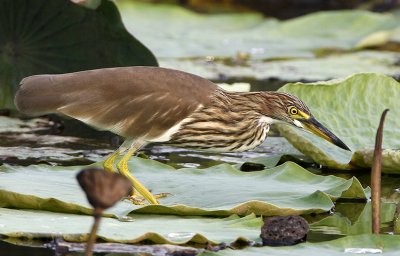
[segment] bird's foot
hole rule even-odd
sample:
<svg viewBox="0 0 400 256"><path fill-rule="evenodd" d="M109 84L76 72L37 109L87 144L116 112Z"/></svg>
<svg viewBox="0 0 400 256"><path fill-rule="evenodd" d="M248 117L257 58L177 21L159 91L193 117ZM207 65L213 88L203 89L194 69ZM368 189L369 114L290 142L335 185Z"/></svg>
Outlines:
<svg viewBox="0 0 400 256"><path fill-rule="evenodd" d="M135 194L125 198L126 199L132 202L133 204L138 205L146 205L146 201L147 201L144 197L135 193ZM153 194L154 198L157 199L164 198L170 195L173 195L170 193L160 193L156 194ZM157 202L158 204L158 201Z"/></svg>
<svg viewBox="0 0 400 256"><path fill-rule="evenodd" d="M162 193L154 194L154 197L157 199L164 198L173 194L169 193L165 192L166 193Z"/></svg>
<svg viewBox="0 0 400 256"><path fill-rule="evenodd" d="M130 201L131 202L133 203L131 204L138 205L146 205L145 200L146 202L146 199L140 196L132 196L134 195L127 197L125 199Z"/></svg>

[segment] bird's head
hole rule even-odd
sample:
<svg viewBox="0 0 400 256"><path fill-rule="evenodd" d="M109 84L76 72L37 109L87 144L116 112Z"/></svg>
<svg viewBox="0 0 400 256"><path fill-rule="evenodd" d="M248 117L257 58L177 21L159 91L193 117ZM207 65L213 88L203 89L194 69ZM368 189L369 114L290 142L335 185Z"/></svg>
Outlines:
<svg viewBox="0 0 400 256"><path fill-rule="evenodd" d="M319 122L318 122L304 102L298 98L292 95L285 93L277 92L269 93L267 101L269 106L266 106L266 110L270 113L268 116L279 122L283 122L305 130L314 134L328 141L341 148L346 150L350 150L340 139L325 127Z"/></svg>

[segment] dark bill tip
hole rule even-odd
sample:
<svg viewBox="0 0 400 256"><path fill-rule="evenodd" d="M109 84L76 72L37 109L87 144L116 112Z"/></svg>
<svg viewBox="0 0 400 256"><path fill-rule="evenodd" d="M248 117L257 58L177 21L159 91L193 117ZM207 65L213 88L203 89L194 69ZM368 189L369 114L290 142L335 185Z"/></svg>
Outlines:
<svg viewBox="0 0 400 256"><path fill-rule="evenodd" d="M351 149L338 138L337 137L331 141L332 143L341 148L346 150L351 151Z"/></svg>
<svg viewBox="0 0 400 256"><path fill-rule="evenodd" d="M351 151L351 149L335 135L320 123L313 117L310 117L310 119L303 121L303 125L304 124L306 129L315 134L321 137L335 145L341 148L346 150Z"/></svg>

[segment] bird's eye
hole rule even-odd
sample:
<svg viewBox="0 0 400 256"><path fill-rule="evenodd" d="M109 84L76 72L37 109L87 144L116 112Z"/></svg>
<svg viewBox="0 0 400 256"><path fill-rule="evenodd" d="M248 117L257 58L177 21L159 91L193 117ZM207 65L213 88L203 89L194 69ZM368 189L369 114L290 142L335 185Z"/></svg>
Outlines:
<svg viewBox="0 0 400 256"><path fill-rule="evenodd" d="M292 106L288 108L289 113L292 115L297 115L298 113L298 111L296 107Z"/></svg>

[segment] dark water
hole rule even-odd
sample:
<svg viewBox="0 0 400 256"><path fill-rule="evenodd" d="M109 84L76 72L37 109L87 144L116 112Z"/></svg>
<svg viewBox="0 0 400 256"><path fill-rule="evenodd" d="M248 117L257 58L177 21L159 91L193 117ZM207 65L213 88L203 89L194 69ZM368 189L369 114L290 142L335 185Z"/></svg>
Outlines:
<svg viewBox="0 0 400 256"><path fill-rule="evenodd" d="M44 246L40 243L38 243L35 247L31 245L21 245L10 243L0 240L0 255L9 256L53 256L54 252L52 250L45 248L39 246Z"/></svg>

